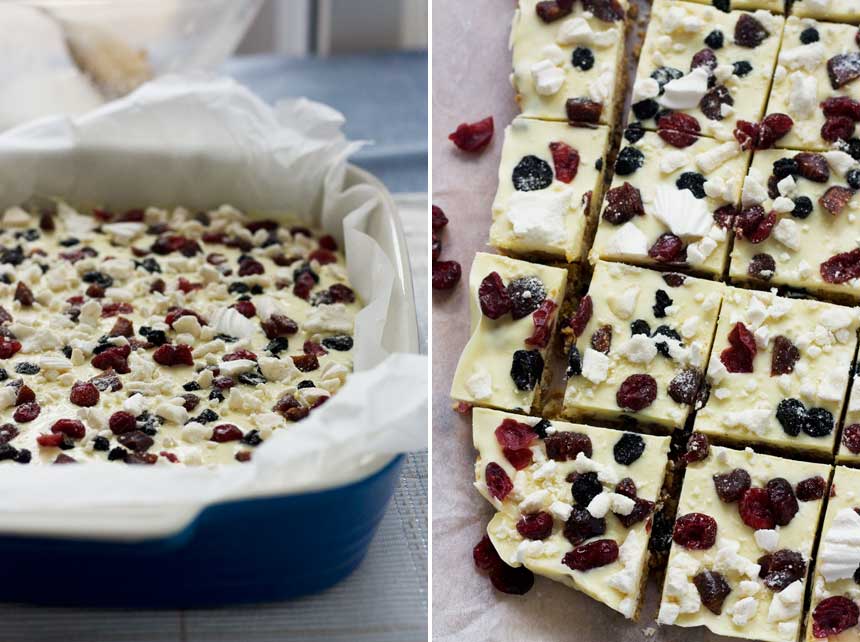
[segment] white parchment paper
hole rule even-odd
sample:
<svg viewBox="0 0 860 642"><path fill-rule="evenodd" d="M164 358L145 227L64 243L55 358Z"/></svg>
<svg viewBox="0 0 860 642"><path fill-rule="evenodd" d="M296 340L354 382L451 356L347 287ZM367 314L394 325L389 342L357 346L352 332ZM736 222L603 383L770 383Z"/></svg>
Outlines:
<svg viewBox="0 0 860 642"><path fill-rule="evenodd" d="M395 454L426 447L427 358L409 353L417 348L410 285L404 285L403 259L392 207L379 185L348 172L346 158L362 144L345 140L340 130L344 117L329 107L303 99L287 101L273 109L235 82L225 79L168 77L143 86L130 96L75 119L49 118L0 134L0 209L36 197L58 196L80 205L97 204L119 209L148 205L211 208L225 202L262 216L289 213L334 235L345 247L351 283L365 304L355 321L355 372L336 396L302 422L276 432L256 450L251 464L198 469L175 466L128 467L97 463L77 466L0 466L0 531L135 537L162 534L183 526L204 504L223 499L328 487L358 479L381 467Z"/></svg>

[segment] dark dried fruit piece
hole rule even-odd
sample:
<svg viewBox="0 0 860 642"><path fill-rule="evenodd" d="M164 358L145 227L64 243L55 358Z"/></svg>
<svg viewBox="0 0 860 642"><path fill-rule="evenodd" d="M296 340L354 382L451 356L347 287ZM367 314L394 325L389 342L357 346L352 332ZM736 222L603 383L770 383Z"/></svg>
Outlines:
<svg viewBox="0 0 860 642"><path fill-rule="evenodd" d="M541 0L535 7L538 16L544 23L550 23L568 15L572 12L572 2L565 3L554 0Z"/></svg>
<svg viewBox="0 0 860 642"><path fill-rule="evenodd" d="M820 273L823 279L826 283L841 284L856 278L860 277L860 248L856 248L848 252L837 254L820 264Z"/></svg>
<svg viewBox="0 0 860 642"><path fill-rule="evenodd" d="M593 304L590 295L585 295L581 300L574 316L571 320L569 325L573 331L575 337L581 336L593 313Z"/></svg>
<svg viewBox="0 0 860 642"><path fill-rule="evenodd" d="M709 455L710 446L708 438L705 434L698 432L692 432L688 440L686 450L683 457L683 461L687 464L705 460Z"/></svg>
<svg viewBox="0 0 860 642"><path fill-rule="evenodd" d="M70 402L78 406L85 407L91 407L97 405L100 395L98 390L92 383L79 381L72 386L70 393Z"/></svg>
<svg viewBox="0 0 860 642"><path fill-rule="evenodd" d="M496 271L492 272L483 279L478 289L479 303L483 314L491 319L498 319L511 311L511 300L500 275Z"/></svg>
<svg viewBox="0 0 860 642"><path fill-rule="evenodd" d="M717 522L707 514L693 512L677 517L673 531L673 541L679 545L692 550L703 550L711 548L715 543L717 532Z"/></svg>
<svg viewBox="0 0 860 642"><path fill-rule="evenodd" d="M703 605L716 615L720 615L724 601L731 591L730 587L723 576L719 573L705 570L693 576L693 582L700 596Z"/></svg>
<svg viewBox="0 0 860 642"><path fill-rule="evenodd" d="M854 122L860 121L860 102L847 96L831 96L819 104L826 118L837 117L844 117L849 119Z"/></svg>
<svg viewBox="0 0 860 642"><path fill-rule="evenodd" d="M776 267L775 260L770 254L764 253L759 253L752 257L748 266L747 272L749 276L767 281L771 279L775 273Z"/></svg>
<svg viewBox="0 0 860 642"><path fill-rule="evenodd" d="M622 465L630 465L640 458L644 452L646 444L640 435L632 433L626 433L613 445L613 455L616 462Z"/></svg>
<svg viewBox="0 0 860 642"><path fill-rule="evenodd" d="M552 184L553 178L553 170L547 162L536 156L532 155L527 155L521 159L512 172L512 181L513 185L516 190L525 192L542 190L547 188Z"/></svg>
<svg viewBox="0 0 860 642"><path fill-rule="evenodd" d="M613 562L618 558L619 550L617 543L613 540L609 539L602 539L577 546L563 557L562 562L571 569L578 571L585 571L604 566Z"/></svg>
<svg viewBox="0 0 860 642"><path fill-rule="evenodd" d="M506 472L500 465L494 462L490 462L485 469L485 482L491 495L502 502L513 489L513 484Z"/></svg>
<svg viewBox="0 0 860 642"><path fill-rule="evenodd" d="M751 485L751 479L749 474L743 469L737 468L728 473L722 474L717 474L713 476L715 490L720 500L726 503L732 503L740 500Z"/></svg>
<svg viewBox="0 0 860 642"><path fill-rule="evenodd" d="M530 426L506 417L502 422L495 430L494 434L498 442L502 447L516 450L528 448L534 441L537 437Z"/></svg>
<svg viewBox="0 0 860 642"><path fill-rule="evenodd" d="M534 327L532 335L525 339L525 344L532 347L545 348L548 344L550 339L553 315L557 306L554 301L546 298L532 316Z"/></svg>
<svg viewBox="0 0 860 642"><path fill-rule="evenodd" d="M447 225L448 219L444 212L439 206L433 205L432 208L432 212L431 225L433 230L439 230Z"/></svg>
<svg viewBox="0 0 860 642"><path fill-rule="evenodd" d="M860 424L855 423L847 426L843 429L842 442L851 453L856 454L860 453Z"/></svg>
<svg viewBox="0 0 860 642"><path fill-rule="evenodd" d="M586 540L596 536L604 534L606 530L606 523L604 518L595 518L582 506L573 506L571 512L570 516L565 523L563 531L563 535L572 545L576 546Z"/></svg>
<svg viewBox="0 0 860 642"><path fill-rule="evenodd" d="M540 279L535 276L516 278L507 285L507 293L511 303L511 310L512 318L516 320L527 316L537 310L546 298L546 290Z"/></svg>
<svg viewBox="0 0 860 642"><path fill-rule="evenodd" d="M821 437L829 435L833 431L834 425L834 419L832 414L824 408L815 407L807 409L806 420L801 429L808 435L812 437Z"/></svg>
<svg viewBox="0 0 860 642"><path fill-rule="evenodd" d="M702 66L711 74L718 64L717 58L712 49L708 48L704 48L693 55L691 59L690 71Z"/></svg>
<svg viewBox="0 0 860 642"><path fill-rule="evenodd" d="M819 198L819 204L830 213L834 215L839 215L854 195L854 190L841 186L834 185L828 188L826 192Z"/></svg>
<svg viewBox="0 0 860 642"><path fill-rule="evenodd" d="M685 246L681 238L669 232L665 232L659 236L648 250L648 256L662 263L671 263L683 258Z"/></svg>
<svg viewBox="0 0 860 642"><path fill-rule="evenodd" d="M589 11L597 18L602 21L611 22L622 20L625 14L623 7L618 0L582 0L582 4L585 11Z"/></svg>
<svg viewBox="0 0 860 642"><path fill-rule="evenodd" d="M742 520L745 524L754 530L765 529L773 529L776 523L774 512L767 490L760 488L751 488L745 491L739 503L738 509Z"/></svg>
<svg viewBox="0 0 860 642"><path fill-rule="evenodd" d="M484 535L482 539L473 549L473 559L477 567L481 570L488 571L504 563L492 544L489 536Z"/></svg>
<svg viewBox="0 0 860 642"><path fill-rule="evenodd" d="M799 175L804 178L811 181L821 183L826 183L830 176L830 170L826 159L821 153L807 152L800 152L793 157L797 165Z"/></svg>
<svg viewBox="0 0 860 642"><path fill-rule="evenodd" d="M615 225L620 225L630 220L635 216L644 216L645 212L640 191L629 183L625 181L621 186L607 190L606 197L607 204L602 214L604 220Z"/></svg>
<svg viewBox="0 0 860 642"><path fill-rule="evenodd" d="M734 100L729 91L724 85L717 85L709 89L699 102L699 107L702 112L709 120L721 121L724 117L722 109L723 105L734 106Z"/></svg>
<svg viewBox="0 0 860 642"><path fill-rule="evenodd" d="M787 337L780 335L774 338L771 368L771 376L774 376L793 373L795 364L800 359L800 351Z"/></svg>
<svg viewBox="0 0 860 642"><path fill-rule="evenodd" d="M855 80L860 77L860 53L856 52L847 52L849 53L839 54L829 59L827 63L827 70L831 83L832 89L838 89Z"/></svg>
<svg viewBox="0 0 860 642"><path fill-rule="evenodd" d="M615 167L615 173L622 176L626 176L632 174L642 166L644 162L644 156L642 152L636 148L628 145L621 150L616 158Z"/></svg>
<svg viewBox="0 0 860 642"><path fill-rule="evenodd" d="M806 409L803 403L797 399L792 398L788 398L780 401L777 406L776 417L786 434L797 437L808 419Z"/></svg>
<svg viewBox="0 0 860 642"><path fill-rule="evenodd" d="M612 339L612 326L608 325L605 325L598 328L592 333L591 340L591 347L595 350L604 354L608 354L610 350Z"/></svg>
<svg viewBox="0 0 860 642"><path fill-rule="evenodd" d="M786 549L782 549L761 557L757 561L761 567L759 574L768 588L775 592L781 591L794 582L803 578L806 572L806 563L802 555L798 552Z"/></svg>
<svg viewBox="0 0 860 642"><path fill-rule="evenodd" d="M514 595L522 595L528 592L533 587L534 581L534 577L533 573L523 566L517 567L513 567L503 564L490 571L489 577L494 587L501 592Z"/></svg>
<svg viewBox="0 0 860 642"><path fill-rule="evenodd" d="M677 148L685 148L695 143L698 139L701 128L696 118L688 114L681 112L669 112L662 115L657 118L658 135L667 143Z"/></svg>
<svg viewBox="0 0 860 642"><path fill-rule="evenodd" d="M582 372L582 360L581 355L577 347L573 344L568 354L568 364L566 372L566 377L579 376Z"/></svg>
<svg viewBox="0 0 860 642"><path fill-rule="evenodd" d="M655 304L651 307L656 318L664 318L666 315L666 309L672 305L673 301L669 296L666 291L659 289L655 291Z"/></svg>
<svg viewBox="0 0 860 642"><path fill-rule="evenodd" d="M635 502L633 510L627 515L615 513L616 517L626 528L630 528L635 524L647 519L654 509L655 503L641 498L634 498Z"/></svg>
<svg viewBox="0 0 860 642"><path fill-rule="evenodd" d="M510 374L517 388L524 391L533 390L540 379L544 366L544 362L543 358L538 350L517 350L513 356Z"/></svg>
<svg viewBox="0 0 860 642"><path fill-rule="evenodd" d="M782 526L789 524L799 509L796 497L793 489L790 483L784 478L777 477L768 481L766 485L766 489L773 513L776 524Z"/></svg>
<svg viewBox="0 0 860 642"><path fill-rule="evenodd" d="M517 530L524 538L532 540L542 540L548 537L552 534L553 518L549 513L541 511L533 514L523 515L518 521L516 525Z"/></svg>
<svg viewBox="0 0 860 642"><path fill-rule="evenodd" d="M742 150L749 150L756 149L758 140L760 127L757 123L739 119L732 134L739 144Z"/></svg>
<svg viewBox="0 0 860 642"><path fill-rule="evenodd" d="M853 135L855 130L855 122L850 118L843 116L833 116L826 119L820 130L821 137L826 141L833 142L850 139Z"/></svg>
<svg viewBox="0 0 860 642"><path fill-rule="evenodd" d="M590 472L586 473L572 473L566 478L571 484L571 494L575 505L585 508L598 495L603 491L603 487L595 472Z"/></svg>
<svg viewBox="0 0 860 642"><path fill-rule="evenodd" d="M737 322L728 335L729 346L720 353L720 360L730 373L748 373L753 372L753 361L758 349L753 335L742 322Z"/></svg>
<svg viewBox="0 0 860 642"><path fill-rule="evenodd" d="M553 160L556 179L565 183L569 183L573 181L577 174L580 161L580 155L576 150L567 144L562 142L552 142L549 146Z"/></svg>
<svg viewBox="0 0 860 642"><path fill-rule="evenodd" d="M734 40L736 45L749 48L756 48L769 36L768 32L761 23L761 22L748 13L741 13L735 26L734 35Z"/></svg>
<svg viewBox="0 0 860 642"><path fill-rule="evenodd" d="M797 499L803 502L819 500L823 498L826 490L827 484L826 480L818 474L800 481L796 486L795 491Z"/></svg>
<svg viewBox="0 0 860 642"><path fill-rule="evenodd" d="M578 454L582 453L587 457L591 457L593 453L592 443L588 435L581 433L570 431L559 431L546 437L544 441L546 450L546 456L550 459L557 461L562 461L575 460Z"/></svg>
<svg viewBox="0 0 860 642"><path fill-rule="evenodd" d="M812 631L815 638L826 638L837 635L848 629L857 625L860 614L860 609L855 602L847 597L837 595L823 599L812 612Z"/></svg>
<svg viewBox="0 0 860 642"><path fill-rule="evenodd" d="M461 123L454 132L450 134L448 138L460 149L467 152L476 152L485 148L492 138L494 131L494 122L492 116L473 123Z"/></svg>
<svg viewBox="0 0 860 642"><path fill-rule="evenodd" d="M790 132L793 126L794 122L788 115L780 113L773 113L765 116L759 126L759 133L755 148L761 150L770 148L781 138Z"/></svg>
<svg viewBox="0 0 860 642"><path fill-rule="evenodd" d="M461 275L461 267L459 263L455 261L437 261L433 263L432 272L432 288L442 290L451 289L459 282Z"/></svg>
<svg viewBox="0 0 860 642"><path fill-rule="evenodd" d="M627 377L619 388L616 394L616 401L619 407L625 410L636 412L640 411L651 405L656 398L657 392L656 380L651 375L645 374L635 374Z"/></svg>
<svg viewBox="0 0 860 642"><path fill-rule="evenodd" d="M580 46L574 49L571 59L572 66L583 71L588 71L594 66L595 58L593 53L589 48Z"/></svg>
<svg viewBox="0 0 860 642"><path fill-rule="evenodd" d="M577 97L567 99L565 106L568 122L573 125L580 124L598 124L603 107L603 104L583 97Z"/></svg>

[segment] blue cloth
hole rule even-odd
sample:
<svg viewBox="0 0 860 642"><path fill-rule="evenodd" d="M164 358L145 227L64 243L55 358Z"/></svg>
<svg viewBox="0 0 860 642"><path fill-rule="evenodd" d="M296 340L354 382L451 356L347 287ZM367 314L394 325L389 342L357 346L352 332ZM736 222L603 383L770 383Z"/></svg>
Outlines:
<svg viewBox="0 0 860 642"><path fill-rule="evenodd" d="M341 111L346 117L345 133L351 139L369 140L375 142L352 157L354 163L376 175L394 192L427 192L428 117L427 92L428 75L426 51L335 56L324 58L293 58L269 55L240 57L227 62L225 71L272 104L281 98L303 96L325 103Z"/></svg>

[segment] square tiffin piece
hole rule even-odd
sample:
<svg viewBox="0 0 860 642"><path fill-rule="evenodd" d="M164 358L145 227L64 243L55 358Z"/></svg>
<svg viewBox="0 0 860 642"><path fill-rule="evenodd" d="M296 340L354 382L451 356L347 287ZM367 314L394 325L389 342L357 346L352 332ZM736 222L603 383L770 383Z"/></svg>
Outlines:
<svg viewBox="0 0 860 642"><path fill-rule="evenodd" d="M682 426L690 410L697 403L697 395L710 348L725 285L678 274L652 271L621 264L599 262L595 268L588 295L584 297L571 323L575 341L568 355L568 379L564 403L564 416L580 419L614 420L624 416L669 429Z"/></svg>
<svg viewBox="0 0 860 642"><path fill-rule="evenodd" d="M734 281L752 280L760 284L781 285L834 295L840 299L857 299L860 295L860 251L857 247L857 220L860 215L860 199L848 185L855 180L860 187L860 165L844 151L834 150L821 153L771 149L757 152L744 183L741 215L735 220L736 236L732 252L730 275Z"/></svg>
<svg viewBox="0 0 860 642"><path fill-rule="evenodd" d="M855 464L860 463L860 373L855 372L851 380L851 387L841 434L841 438L837 454L837 462Z"/></svg>
<svg viewBox="0 0 860 642"><path fill-rule="evenodd" d="M633 90L632 120L642 121L646 128L663 128L697 132L723 140L731 140L738 120L757 122L762 118L784 24L783 18L762 10L753 13L734 11L728 13L700 4L663 0L655 0ZM665 118L656 118L665 111L680 112Z"/></svg>
<svg viewBox="0 0 860 642"><path fill-rule="evenodd" d="M623 100L625 35L628 0L591 0L573 3L572 11L545 11L551 3L534 0L521 0L513 21L510 42L513 58L512 82L523 116L552 120L568 120L613 125Z"/></svg>
<svg viewBox="0 0 860 642"><path fill-rule="evenodd" d="M659 623L688 627L704 626L716 634L753 640L794 642L797 638L801 617L807 573L830 470L828 465L789 460L755 453L750 449L743 451L712 447L704 460L688 464L680 497L658 619Z"/></svg>
<svg viewBox="0 0 860 642"><path fill-rule="evenodd" d="M709 138L689 136L682 140L686 147L676 147L653 132L644 132L639 126L629 126L625 132L626 145L622 146L615 163L615 175L604 199L594 244L590 254L591 258L620 261L643 265L670 265L712 275L722 275L728 253L727 226L738 202L745 172L749 161L749 152L743 152L735 141L719 142Z"/></svg>
<svg viewBox="0 0 860 642"><path fill-rule="evenodd" d="M517 117L506 130L499 171L499 185L493 205L493 224L490 231L490 244L503 251L523 255L538 255L569 262L581 260L597 215L592 212L599 206L602 190L604 159L608 142L608 128L600 126L595 128L573 127L565 123L544 121Z"/></svg>
<svg viewBox="0 0 860 642"><path fill-rule="evenodd" d="M849 372L854 354L860 309L809 300L783 298L764 292L727 288L706 375L710 393L706 405L697 413L695 429L721 440L745 444L759 444L796 452L810 452L829 455L833 452L836 430L847 391Z"/></svg>
<svg viewBox="0 0 860 642"><path fill-rule="evenodd" d="M481 409L473 410L473 440L478 453L475 469L477 489L498 511L487 526L488 536L504 561L513 566L523 565L535 573L570 586L632 619L637 617L647 571L649 534L653 513L662 490L670 438L643 435Z"/></svg>
<svg viewBox="0 0 860 642"><path fill-rule="evenodd" d="M477 253L471 268L469 283L470 292L471 336L461 355L452 384L451 395L454 399L472 404L526 412L531 409L543 375L545 354L553 333L558 310L564 298L567 274L565 270L485 253Z"/></svg>
<svg viewBox="0 0 860 642"><path fill-rule="evenodd" d="M837 465L833 478L831 494L823 523L816 561L811 603L807 622L806 641L811 642L818 640L829 640L833 642L857 642L860 638L860 628L858 624L860 597L860 587L855 579L860 562L860 516L857 511L860 506L860 471Z"/></svg>
<svg viewBox="0 0 860 642"><path fill-rule="evenodd" d="M790 115L794 123L790 131L776 142L775 146L812 150L830 149L836 141L852 139L860 106L855 101L860 100L860 47L857 40L858 28L852 25L817 22L811 19L792 16L787 19L767 109L767 113L782 113ZM855 3L860 13L860 3Z"/></svg>
<svg viewBox="0 0 860 642"><path fill-rule="evenodd" d="M780 14L784 13L784 0L674 0L674 2L695 2L701 4L712 6L726 12L733 10L754 10L761 9Z"/></svg>
<svg viewBox="0 0 860 642"><path fill-rule="evenodd" d="M792 14L799 17L848 22L856 24L860 22L860 4L855 0L794 0L792 7Z"/></svg>

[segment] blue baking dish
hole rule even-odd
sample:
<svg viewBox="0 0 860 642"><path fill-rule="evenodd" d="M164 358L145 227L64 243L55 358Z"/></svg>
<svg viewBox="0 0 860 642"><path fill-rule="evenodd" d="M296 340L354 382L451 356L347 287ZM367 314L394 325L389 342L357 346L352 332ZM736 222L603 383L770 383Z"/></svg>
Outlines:
<svg viewBox="0 0 860 642"><path fill-rule="evenodd" d="M62 527L16 529L15 525L0 523L0 550L4 551L0 585L0 601L69 606L148 608L186 608L281 600L323 590L344 578L361 563L398 483L404 455L381 460L362 478L338 486L285 494L271 493L201 506L190 519L152 535L125 532L121 537L98 532L63 531ZM392 296L394 303L386 325L385 344L393 352L418 352L417 323L406 243L393 201L383 186L370 174L349 165L344 186L370 185L379 189L381 200L368 217L367 233L375 239L391 261L396 277Z"/></svg>

